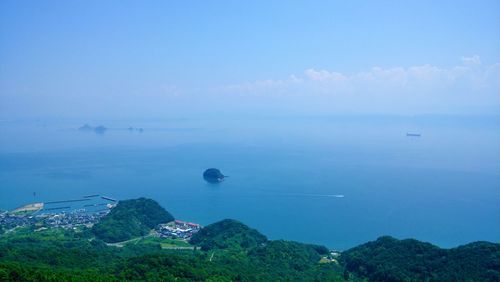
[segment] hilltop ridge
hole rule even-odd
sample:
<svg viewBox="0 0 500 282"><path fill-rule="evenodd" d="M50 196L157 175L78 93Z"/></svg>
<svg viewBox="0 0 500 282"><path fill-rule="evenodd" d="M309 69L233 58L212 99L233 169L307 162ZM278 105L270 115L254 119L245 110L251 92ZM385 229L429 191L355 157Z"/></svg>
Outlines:
<svg viewBox="0 0 500 282"><path fill-rule="evenodd" d="M412 239L399 240L387 235L342 252L332 251L323 246L283 240L270 240L258 231L234 219L225 219L209 225L194 233L190 240L158 237L152 230L163 223L171 221L175 218L154 200L141 198L121 201L112 210L90 229L84 226L77 229L22 227L0 235L0 281L246 281L500 281L500 243L476 242L450 249L443 249L431 244ZM104 242L115 242L129 240L118 244L107 244Z"/></svg>
<svg viewBox="0 0 500 282"><path fill-rule="evenodd" d="M146 235L159 224L169 222L174 220L173 216L155 201L151 199L141 198L128 200L119 201L116 207L112 209L108 215L103 218L100 222L93 226L92 231L97 238L109 243L113 243L128 240L138 236L142 236Z"/></svg>
<svg viewBox="0 0 500 282"><path fill-rule="evenodd" d="M249 248L258 246L267 242L267 237L257 231L238 221L233 219L225 219L212 224L211 224L203 228L191 238L190 243L200 246L204 250L235 248Z"/></svg>

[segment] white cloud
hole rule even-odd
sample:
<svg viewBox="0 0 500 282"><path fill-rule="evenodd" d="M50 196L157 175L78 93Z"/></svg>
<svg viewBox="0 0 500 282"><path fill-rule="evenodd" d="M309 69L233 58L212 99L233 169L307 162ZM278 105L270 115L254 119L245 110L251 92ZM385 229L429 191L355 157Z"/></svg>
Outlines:
<svg viewBox="0 0 500 282"><path fill-rule="evenodd" d="M339 82L343 82L347 80L347 77L342 74L338 72L331 72L324 70L307 69L305 72L305 76L310 79L316 81L320 81Z"/></svg>
<svg viewBox="0 0 500 282"><path fill-rule="evenodd" d="M269 79L221 87L222 92L241 97L247 95L263 97L293 97L299 103L317 103L321 108L330 105L334 108L348 111L353 108L360 109L366 109L379 108L380 112L392 112L398 109L412 110L416 112L446 112L461 111L466 112L469 108L479 112L483 108L500 112L500 63L489 66L482 64L479 56L475 55L471 57L461 57L461 64L453 67L445 68L432 65L426 65L406 67L394 67L390 68L374 67L368 70L348 75L337 71L311 68L305 70L302 75L292 75L288 78L279 80ZM290 103L292 99L281 99L283 105Z"/></svg>
<svg viewBox="0 0 500 282"><path fill-rule="evenodd" d="M340 88L347 89L346 86L352 91L371 91L367 87L377 86L382 88L395 87L399 90L406 88L433 87L440 89L456 85L465 86L471 89L480 88L497 81L499 77L495 77L500 67L500 62L488 67L482 66L479 56L475 55L471 57L462 57L462 65L449 68L442 68L431 65L414 66L406 68L400 67L387 68L373 67L369 71L359 72L351 75L347 75L340 72L324 70L319 70L312 68L306 69L302 76L292 75L287 79L279 80L269 79L226 86L223 89L230 91L243 91L256 92L264 90L275 90L278 88L287 88L292 91L294 87L305 84L311 86L328 85L329 89L334 92Z"/></svg>
<svg viewBox="0 0 500 282"><path fill-rule="evenodd" d="M479 56L477 55L475 55L471 57L462 57L461 59L463 64L466 65L471 65L469 66L477 65L481 65L481 61Z"/></svg>

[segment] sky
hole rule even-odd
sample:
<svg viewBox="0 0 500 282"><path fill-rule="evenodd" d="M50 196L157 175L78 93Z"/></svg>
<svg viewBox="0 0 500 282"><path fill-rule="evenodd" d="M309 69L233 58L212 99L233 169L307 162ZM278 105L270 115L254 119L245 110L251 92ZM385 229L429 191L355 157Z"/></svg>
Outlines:
<svg viewBox="0 0 500 282"><path fill-rule="evenodd" d="M500 1L20 1L2 0L0 4L0 118L142 118L181 117L228 114L263 115L289 115L386 114L409 115L429 114L500 115Z"/></svg>

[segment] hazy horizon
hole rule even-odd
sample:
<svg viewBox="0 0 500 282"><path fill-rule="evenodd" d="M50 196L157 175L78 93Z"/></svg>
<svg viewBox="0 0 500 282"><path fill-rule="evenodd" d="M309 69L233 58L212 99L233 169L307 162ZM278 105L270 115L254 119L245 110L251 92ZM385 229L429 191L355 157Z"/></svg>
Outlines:
<svg viewBox="0 0 500 282"><path fill-rule="evenodd" d="M48 1L1 1L0 6L0 118L87 118L104 119L153 118L231 115L410 115L442 114L447 115L498 115L500 111L500 39L498 35L500 2L496 1L413 1L401 3L395 1L375 2L354 1L348 2L323 1L315 2L255 1L251 3L223 2L218 3L150 1L139 3L132 1L100 1L70 2Z"/></svg>

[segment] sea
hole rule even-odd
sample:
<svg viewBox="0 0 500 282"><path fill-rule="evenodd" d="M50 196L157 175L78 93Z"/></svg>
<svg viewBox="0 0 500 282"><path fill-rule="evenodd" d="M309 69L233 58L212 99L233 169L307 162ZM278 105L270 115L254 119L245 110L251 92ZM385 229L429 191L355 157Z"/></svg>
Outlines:
<svg viewBox="0 0 500 282"><path fill-rule="evenodd" d="M242 116L147 119L0 119L0 210L10 210L28 203L64 200L97 194L119 199L146 197L156 200L178 219L206 225L227 218L237 219L273 239L291 240L324 245L332 249L345 250L387 234L400 239L413 238L447 248L479 240L500 242L500 116L444 116L434 115L412 116ZM207 184L201 176L206 168L217 168L228 177L220 184ZM77 130L84 124L105 126L107 130L102 133Z"/></svg>

